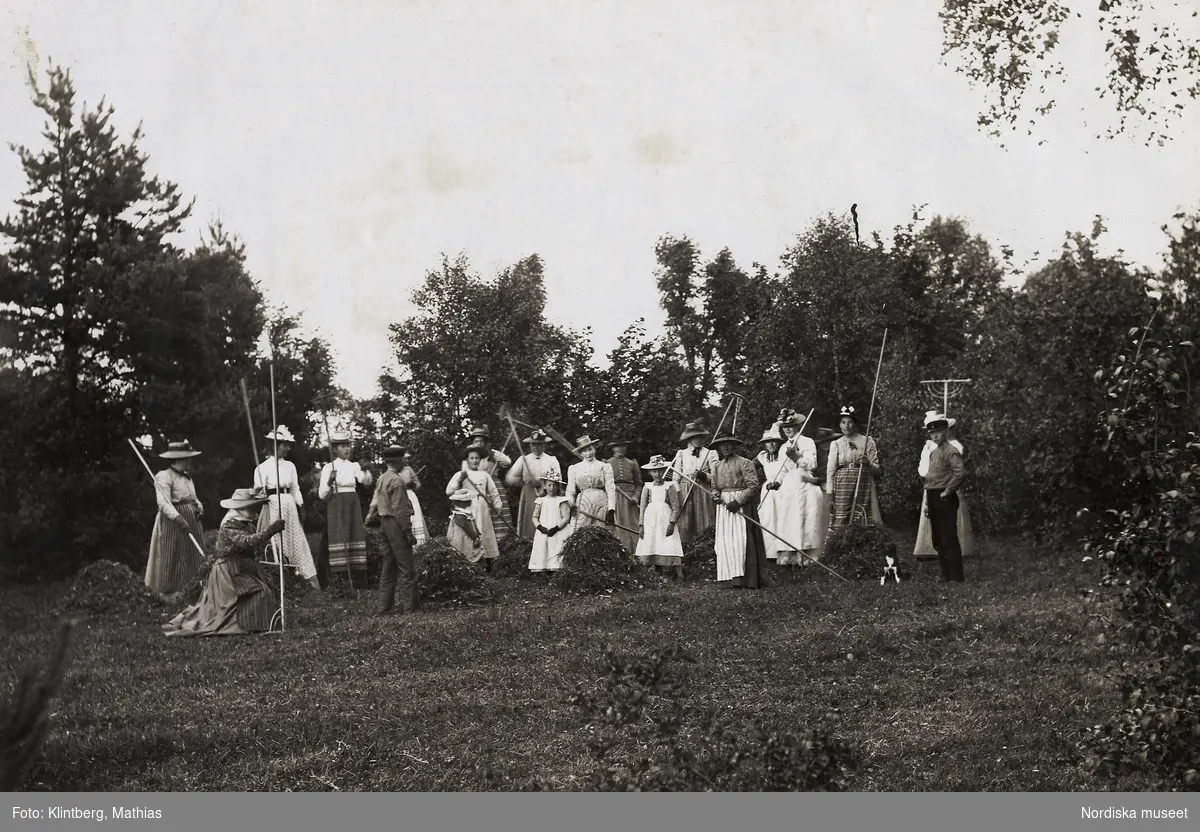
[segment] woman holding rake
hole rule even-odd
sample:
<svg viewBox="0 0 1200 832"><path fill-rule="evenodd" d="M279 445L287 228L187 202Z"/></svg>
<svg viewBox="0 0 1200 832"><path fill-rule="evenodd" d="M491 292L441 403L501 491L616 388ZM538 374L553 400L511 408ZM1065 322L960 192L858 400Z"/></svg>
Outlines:
<svg viewBox="0 0 1200 832"><path fill-rule="evenodd" d="M873 439L859 433L860 427L858 416L853 406L842 406L839 425L843 435L833 442L830 449L826 477L832 502L831 528L848 525L856 518L861 518L866 525L883 526L882 518L875 487L875 479L882 473L877 446Z"/></svg>

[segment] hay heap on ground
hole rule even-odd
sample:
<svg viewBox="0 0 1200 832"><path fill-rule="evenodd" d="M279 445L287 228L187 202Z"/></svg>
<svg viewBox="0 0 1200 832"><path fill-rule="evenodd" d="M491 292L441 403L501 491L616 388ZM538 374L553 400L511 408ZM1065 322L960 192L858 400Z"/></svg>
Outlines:
<svg viewBox="0 0 1200 832"><path fill-rule="evenodd" d="M519 580L532 578L534 574L529 569L529 562L532 551L532 541L522 540L511 534L499 545L499 555L493 566L492 574L501 577L511 577Z"/></svg>
<svg viewBox="0 0 1200 832"><path fill-rule="evenodd" d="M715 545L715 528L710 527L697 536L684 550L683 565L685 579L692 580L702 580L717 581L717 575Z"/></svg>
<svg viewBox="0 0 1200 832"><path fill-rule="evenodd" d="M126 565L109 560L100 560L89 565L77 574L70 588L59 604L58 614L81 614L100 617L112 617L130 621L159 621L167 611L166 605L146 586L142 577L135 573Z"/></svg>
<svg viewBox="0 0 1200 832"><path fill-rule="evenodd" d="M898 568L902 566L896 543L886 529L855 523L848 526L831 528L827 539L823 562L846 578L852 580L877 580L883 575L887 556L892 556ZM902 567L899 571L902 579L908 577L908 573ZM818 568L814 572L828 573Z"/></svg>
<svg viewBox="0 0 1200 832"><path fill-rule="evenodd" d="M415 550L419 585L422 605L437 607L459 606L463 607L489 603L496 599L496 593L486 580L480 566L472 563L443 537L430 539Z"/></svg>
<svg viewBox="0 0 1200 832"><path fill-rule="evenodd" d="M603 527L587 526L575 530L563 545L562 554L562 567L554 576L553 583L556 588L572 594L597 594L624 588L639 586L647 580L639 563L624 548L614 535Z"/></svg>

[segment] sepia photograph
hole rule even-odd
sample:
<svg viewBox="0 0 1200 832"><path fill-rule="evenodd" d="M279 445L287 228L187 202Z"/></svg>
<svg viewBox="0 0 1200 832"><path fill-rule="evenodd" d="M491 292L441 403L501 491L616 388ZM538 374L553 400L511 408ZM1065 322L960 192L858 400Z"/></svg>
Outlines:
<svg viewBox="0 0 1200 832"><path fill-rule="evenodd" d="M12 798L14 829L52 829L62 818L169 823L159 793L771 792L1073 794L1069 819L1125 818L1102 794L1155 793L1156 829L1186 828L1187 801L1160 802L1200 787L1200 370L1200 6L1167 0L743 0L394 0L6 0L0 15L0 788ZM85 805L56 796L123 794Z"/></svg>

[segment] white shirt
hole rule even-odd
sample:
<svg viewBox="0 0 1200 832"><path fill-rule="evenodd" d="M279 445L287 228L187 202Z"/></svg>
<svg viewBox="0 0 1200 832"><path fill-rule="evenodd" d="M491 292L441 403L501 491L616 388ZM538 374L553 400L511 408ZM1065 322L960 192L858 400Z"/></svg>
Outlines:
<svg viewBox="0 0 1200 832"><path fill-rule="evenodd" d="M297 506L303 506L303 498L299 484L297 470L294 464L288 460L278 460L278 487L276 479L276 462L274 456L270 456L254 470L253 480L254 486L271 490L278 488L283 491L290 493Z"/></svg>
<svg viewBox="0 0 1200 832"><path fill-rule="evenodd" d="M327 463L322 466L318 490L318 495L322 500L327 499L331 492L328 483L331 464L336 474L337 493L352 491L356 484L369 487L373 481L370 472L363 469L357 462L337 458L331 463Z"/></svg>
<svg viewBox="0 0 1200 832"><path fill-rule="evenodd" d="M918 467L918 473L921 478L925 478L928 473L929 465L932 451L937 447L937 443L929 438L923 448ZM961 455L963 452L963 445L957 440L948 440L950 444L958 450Z"/></svg>

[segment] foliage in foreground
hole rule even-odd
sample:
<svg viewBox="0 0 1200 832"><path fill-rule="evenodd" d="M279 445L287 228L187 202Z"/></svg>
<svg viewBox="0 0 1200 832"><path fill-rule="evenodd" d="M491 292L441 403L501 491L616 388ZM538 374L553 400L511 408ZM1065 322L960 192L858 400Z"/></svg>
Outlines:
<svg viewBox="0 0 1200 832"><path fill-rule="evenodd" d="M769 729L756 722L740 725L718 720L713 709L698 714L680 704L681 684L668 673L669 665L695 661L686 651L673 647L653 650L641 657L621 656L609 649L604 650L605 678L595 691L580 690L570 699L588 721L588 750L595 764L590 786L599 791L838 791L845 788L845 779L853 768L851 753L846 745L810 728L798 736Z"/></svg>

